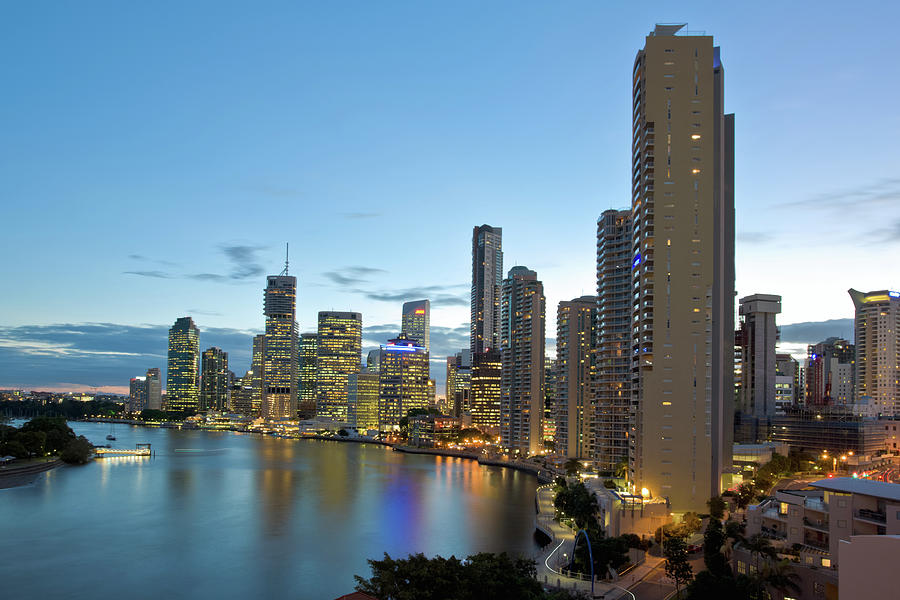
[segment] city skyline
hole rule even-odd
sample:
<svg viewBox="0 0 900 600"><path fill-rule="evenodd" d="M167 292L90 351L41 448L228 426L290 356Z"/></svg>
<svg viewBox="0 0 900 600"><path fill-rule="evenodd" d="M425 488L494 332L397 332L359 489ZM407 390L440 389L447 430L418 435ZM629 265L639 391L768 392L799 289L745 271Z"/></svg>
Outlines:
<svg viewBox="0 0 900 600"><path fill-rule="evenodd" d="M504 229L505 268L526 263L541 275L551 315L558 302L593 292L595 221L604 210L628 207L629 64L643 35L670 10L604 12L583 3L564 8L526 7L510 12L499 5L483 10L484 23L467 24L449 7L433 7L400 19L390 10L376 20L364 9L343 23L311 10L286 21L299 27L317 23L329 32L367 26L382 35L426 16L446 18L448 35L431 41L415 33L412 46L445 67L445 79L409 72L413 65L387 41L338 50L321 34L306 42L331 59L321 66L308 64L286 28L258 14L249 34L254 59L284 49L258 76L240 66L228 76L215 70L194 80L198 94L179 103L137 82L106 98L122 57L100 53L109 43L123 46L153 81L182 86L193 65L175 68L183 56L210 59L187 44L202 15L224 32L238 31L241 14L187 12L174 32L174 49L150 57L128 27L72 48L72 58L31 46L45 34L67 39L71 22L88 32L94 27L92 7L33 32L37 11L14 7L24 32L11 32L3 46L33 50L13 79L22 93L9 101L20 120L9 125L10 143L0 173L16 201L4 209L6 220L42 224L40 245L29 227L9 232L2 243L20 259L1 268L20 292L0 300L5 320L0 325L0 386L126 389L129 378L165 364L165 346L146 341L180 317L191 315L201 331L201 347L218 346L229 352L237 373L249 368L249 338L263 330L258 299L265 273L277 272L283 241L290 242L298 287L299 332L314 331L319 310L362 312L364 351L400 333L399 305L421 297L432 300L432 373L439 381L446 356L468 346L469 229L485 222ZM900 218L900 181L892 174L897 152L888 142L900 121L889 113L875 122L830 116L863 114L865 98L846 88L864 84L879 97L893 97L897 81L882 76L899 42L867 37L844 49L832 48L827 34L795 48L782 39L800 20L827 33L839 17L808 14L789 6L777 23L752 14L707 11L697 6L672 16L724 39L723 60L729 67L728 110L736 112L737 289L740 296L771 292L784 297L779 324L847 318L835 334L852 340L853 306L845 290L896 288L887 262L899 239L889 231ZM422 252L380 253L377 261L361 258L379 231L422 230L421 219L432 224ZM284 209L297 225L281 235L262 235L264 219L248 209L261 200ZM149 210L157 224L183 205L186 219L137 237L125 223ZM216 233L196 236L185 228L219 196L228 209L208 218ZM840 20L842 31L872 30L894 6L879 14ZM271 144L261 158L233 168L250 157L222 136L229 132L246 137L249 151ZM500 63L492 26L513 25ZM397 166L415 156L422 169L400 185ZM459 43L450 37L466 26L475 46L451 59ZM62 75L76 57L91 66L79 82ZM311 90L282 82L284 73L309 74ZM294 115L280 130L261 113L271 101L276 118ZM210 49L231 60L224 33L212 40ZM74 92L84 96L71 112L54 103ZM155 158L119 132L128 131L147 148L169 148ZM808 260L809 248L828 245L828 260ZM172 146L179 127L193 135L183 149ZM352 241L317 252L338 231ZM333 108L309 97L318 88L337 101ZM41 364L43 380L17 367L26 362ZM762 48L754 41L765 26L775 40ZM46 293L47 263L61 294ZM348 167L367 185L340 183ZM31 127L49 111L54 119L37 133ZM221 109L221 121L202 115L210 103ZM385 136L408 117L397 143ZM853 201L858 218L845 219L844 203ZM602 27L610 17L620 19L621 32ZM407 84L392 92L374 78ZM257 94L234 87L245 80L256 85ZM291 143L310 130L313 144ZM458 99L458 105L437 102L440 94ZM57 178L36 176L51 164ZM334 83L333 73L348 74L348 83ZM829 118L826 144L820 121ZM793 159L799 143L806 160ZM258 123L258 133L238 123ZM571 64L554 71L563 56ZM39 218L49 209L60 218ZM384 143L384 158L372 155Z"/></svg>

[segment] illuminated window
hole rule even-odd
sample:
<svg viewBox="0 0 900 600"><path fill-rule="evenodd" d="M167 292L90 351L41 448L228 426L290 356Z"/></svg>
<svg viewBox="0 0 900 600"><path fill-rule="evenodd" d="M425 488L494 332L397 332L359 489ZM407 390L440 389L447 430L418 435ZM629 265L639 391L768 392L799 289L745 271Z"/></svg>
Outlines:
<svg viewBox="0 0 900 600"><path fill-rule="evenodd" d="M699 134L692 134L691 137L692 140L696 140L701 139L701 135Z"/></svg>

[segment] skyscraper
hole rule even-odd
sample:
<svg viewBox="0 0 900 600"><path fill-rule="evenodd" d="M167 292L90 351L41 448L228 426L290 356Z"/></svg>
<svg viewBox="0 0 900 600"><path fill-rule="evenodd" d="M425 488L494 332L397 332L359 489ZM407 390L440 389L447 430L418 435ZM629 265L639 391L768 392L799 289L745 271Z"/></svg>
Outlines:
<svg viewBox="0 0 900 600"><path fill-rule="evenodd" d="M544 399L545 313L545 302L542 283L538 281L536 273L522 266L516 266L510 270L507 279L503 280L501 295L501 338L500 342L502 367L501 378L500 427L501 445L513 451L526 455L535 455L543 449L541 427Z"/></svg>
<svg viewBox="0 0 900 600"><path fill-rule="evenodd" d="M264 292L264 312L266 319L265 343L263 363L263 382L261 416L268 419L296 418L298 406L298 326L296 320L296 277L287 275L287 265L281 275L267 276L267 286Z"/></svg>
<svg viewBox="0 0 900 600"><path fill-rule="evenodd" d="M447 358L446 400L451 416L459 417L464 413L470 412L470 395L472 376L472 355L470 350L463 350Z"/></svg>
<svg viewBox="0 0 900 600"><path fill-rule="evenodd" d="M129 394L127 405L128 411L134 413L139 413L147 408L148 400L148 389L146 376L138 376L130 379Z"/></svg>
<svg viewBox="0 0 900 600"><path fill-rule="evenodd" d="M781 297L776 295L756 294L739 299L740 327L738 332L741 360L741 382L735 408L735 442L752 444L767 441L769 420L776 414L776 345L778 338L776 316L781 310Z"/></svg>
<svg viewBox="0 0 900 600"><path fill-rule="evenodd" d="M597 221L597 323L595 329L594 381L597 405L594 416L594 457L599 472L613 475L627 463L629 452L628 437L631 415L632 303L631 286L632 222L630 210L606 210Z"/></svg>
<svg viewBox="0 0 900 600"><path fill-rule="evenodd" d="M471 317L470 326L471 330L470 347L473 354L499 348L500 338L500 286L503 274L502 228L483 225L473 229L472 258Z"/></svg>
<svg viewBox="0 0 900 600"><path fill-rule="evenodd" d="M232 386L231 405L230 410L235 413L247 416L252 416L253 392L253 374L252 370L248 370L243 377L236 378Z"/></svg>
<svg viewBox="0 0 900 600"><path fill-rule="evenodd" d="M830 337L822 342L808 346L808 354L806 372L806 406L846 405L854 403L854 389L853 381L856 351L854 345L846 340L835 337Z"/></svg>
<svg viewBox="0 0 900 600"><path fill-rule="evenodd" d="M300 335L298 364L299 376L299 418L304 419L314 418L316 411L316 371L317 333L304 333Z"/></svg>
<svg viewBox="0 0 900 600"><path fill-rule="evenodd" d="M469 398L473 425L482 431L491 435L498 435L500 430L501 383L502 373L501 352L497 349L472 354L472 372Z"/></svg>
<svg viewBox="0 0 900 600"><path fill-rule="evenodd" d="M251 386L251 400L250 415L255 418L261 417L261 412L263 392L263 374L265 350L265 335L261 334L254 336L252 344L251 371L251 378L250 382Z"/></svg>
<svg viewBox="0 0 900 600"><path fill-rule="evenodd" d="M161 410L162 406L161 373L159 368L149 368L146 373L147 387L147 404L146 408L156 410Z"/></svg>
<svg viewBox="0 0 900 600"><path fill-rule="evenodd" d="M416 341L408 338L401 333L396 339L389 340L387 344L381 346L380 368L379 415L379 422L382 428L397 428L410 409L422 409L428 406L429 355L426 349Z"/></svg>
<svg viewBox="0 0 900 600"><path fill-rule="evenodd" d="M359 372L361 357L362 321L361 313L348 312L320 311L318 315L316 386L317 404L317 416L329 418L338 421L346 421L348 396L347 383L347 375Z"/></svg>
<svg viewBox="0 0 900 600"><path fill-rule="evenodd" d="M196 411L199 407L199 369L200 365L199 332L191 317L178 318L169 331L167 369L166 400L167 410L176 411Z"/></svg>
<svg viewBox="0 0 900 600"><path fill-rule="evenodd" d="M200 401L200 410L207 411L224 411L229 409L230 386L228 364L228 353L217 347L210 347L202 353L201 362Z"/></svg>
<svg viewBox="0 0 900 600"><path fill-rule="evenodd" d="M426 299L422 300L412 301L404 303L402 309L402 318L401 333L407 336L408 339L413 340L428 351L430 347L430 301Z"/></svg>
<svg viewBox="0 0 900 600"><path fill-rule="evenodd" d="M855 382L857 402L864 402L872 406L872 411L887 416L900 416L900 292L887 290L865 293L850 289L849 293L855 305L855 327L856 375Z"/></svg>
<svg viewBox="0 0 900 600"><path fill-rule="evenodd" d="M363 432L379 428L379 375L374 373L362 372L348 374L348 411L347 422Z"/></svg>
<svg viewBox="0 0 900 600"><path fill-rule="evenodd" d="M734 117L724 114L724 69L711 35L679 35L684 25L657 25L635 58L633 73L632 217L633 221L632 274L633 278L632 367L632 395L635 417L632 426L629 480L634 492L669 498L674 511L705 511L707 498L721 493L724 475L731 466L733 402L734 270Z"/></svg>
<svg viewBox="0 0 900 600"><path fill-rule="evenodd" d="M555 408L556 452L568 457L590 458L593 445L591 426L593 420L594 402L592 375L593 343L593 330L598 298L594 296L583 296L573 300L560 302L558 306L556 343L557 348Z"/></svg>

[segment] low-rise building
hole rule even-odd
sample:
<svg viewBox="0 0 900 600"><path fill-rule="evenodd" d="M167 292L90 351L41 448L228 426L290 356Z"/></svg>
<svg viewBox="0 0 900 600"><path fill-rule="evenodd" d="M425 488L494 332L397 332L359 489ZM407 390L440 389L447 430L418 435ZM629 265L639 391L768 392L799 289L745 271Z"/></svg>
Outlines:
<svg viewBox="0 0 900 600"><path fill-rule="evenodd" d="M453 441L458 435L460 431L460 418L435 415L421 415L410 417L409 422L409 441L410 445L429 448L444 445Z"/></svg>
<svg viewBox="0 0 900 600"><path fill-rule="evenodd" d="M644 538L652 538L658 528L670 522L672 517L668 503L662 498L648 498L606 488L601 478L590 478L585 480L585 485L589 491L593 492L599 504L598 521L608 537L616 537L626 533L632 533Z"/></svg>

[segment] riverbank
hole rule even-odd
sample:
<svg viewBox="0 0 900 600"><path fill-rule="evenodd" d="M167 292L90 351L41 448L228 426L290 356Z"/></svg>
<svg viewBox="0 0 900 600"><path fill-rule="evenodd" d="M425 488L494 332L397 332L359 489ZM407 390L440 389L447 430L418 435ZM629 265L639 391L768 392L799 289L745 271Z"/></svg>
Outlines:
<svg viewBox="0 0 900 600"><path fill-rule="evenodd" d="M14 463L10 465L0 467L0 489L7 489L27 485L33 482L39 474L56 468L64 464L61 460L55 459L48 461L29 461L25 464L18 465Z"/></svg>

